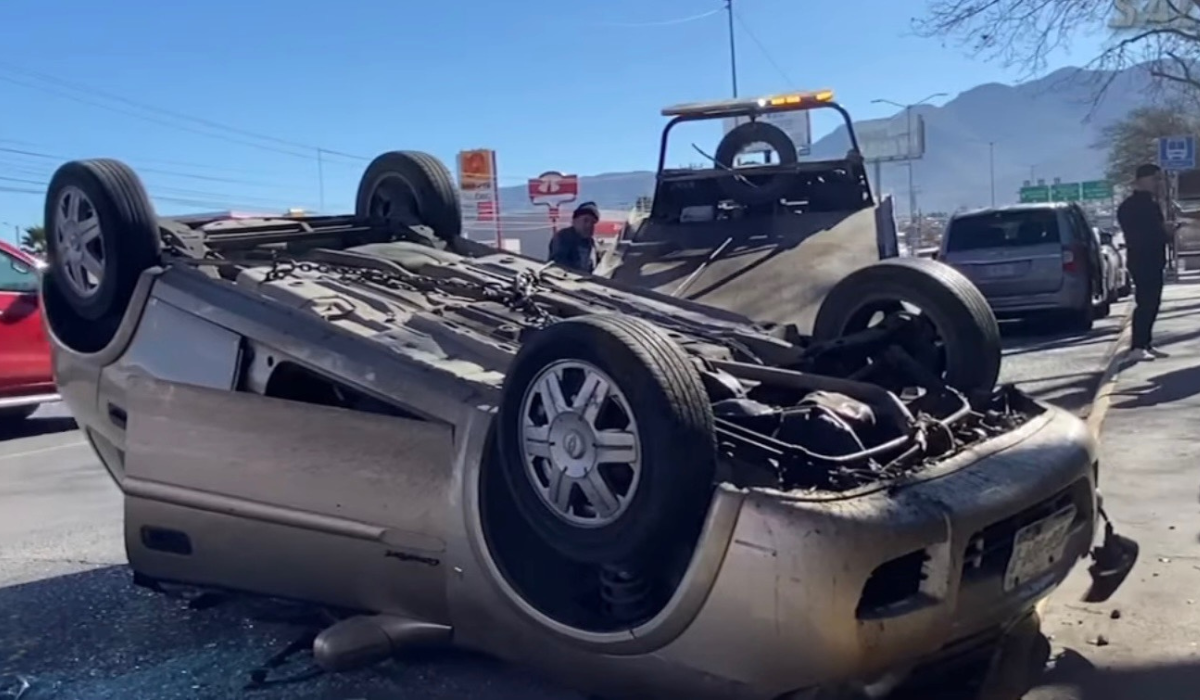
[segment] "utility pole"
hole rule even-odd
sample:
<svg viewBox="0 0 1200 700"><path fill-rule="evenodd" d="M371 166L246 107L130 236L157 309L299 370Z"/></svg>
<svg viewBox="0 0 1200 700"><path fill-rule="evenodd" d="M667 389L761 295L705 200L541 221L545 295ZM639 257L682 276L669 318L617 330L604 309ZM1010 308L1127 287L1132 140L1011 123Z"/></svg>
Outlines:
<svg viewBox="0 0 1200 700"><path fill-rule="evenodd" d="M989 164L990 178L991 200L991 205L994 209L996 205L995 186L994 153L994 149L995 141L989 141Z"/></svg>
<svg viewBox="0 0 1200 700"><path fill-rule="evenodd" d="M736 56L735 37L733 6L733 0L725 0L725 8L727 12L728 24L728 34L730 61L732 89L732 97L738 98L738 86Z"/></svg>
<svg viewBox="0 0 1200 700"><path fill-rule="evenodd" d="M322 214L325 214L325 196L323 170L323 148L317 148L316 150L319 191L319 206Z"/></svg>

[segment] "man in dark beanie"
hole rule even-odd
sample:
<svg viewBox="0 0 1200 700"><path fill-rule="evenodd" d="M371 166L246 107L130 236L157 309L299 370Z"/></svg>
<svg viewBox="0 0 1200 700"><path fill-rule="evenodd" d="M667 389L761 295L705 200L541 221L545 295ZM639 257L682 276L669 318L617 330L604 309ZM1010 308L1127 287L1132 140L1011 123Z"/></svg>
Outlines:
<svg viewBox="0 0 1200 700"><path fill-rule="evenodd" d="M1135 307L1132 323L1131 357L1142 360L1165 355L1152 347L1152 331L1161 303L1164 281L1164 269L1166 262L1166 248L1170 237L1158 197L1162 184L1161 170L1157 165L1145 164L1136 169L1132 192L1118 207L1117 218L1125 237L1127 249L1127 265L1135 286Z"/></svg>
<svg viewBox="0 0 1200 700"><path fill-rule="evenodd" d="M601 217L598 207L594 202L585 202L576 207L573 213L571 226L556 232L551 239L549 247L549 261L575 271L590 274L594 269L598 261L596 246L593 238L595 227Z"/></svg>

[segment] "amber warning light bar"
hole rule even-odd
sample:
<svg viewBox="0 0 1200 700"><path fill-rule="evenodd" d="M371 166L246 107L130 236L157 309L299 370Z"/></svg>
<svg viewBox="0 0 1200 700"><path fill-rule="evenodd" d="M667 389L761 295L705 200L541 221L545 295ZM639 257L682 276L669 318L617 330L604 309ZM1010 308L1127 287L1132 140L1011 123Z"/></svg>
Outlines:
<svg viewBox="0 0 1200 700"><path fill-rule="evenodd" d="M805 109L816 107L833 102L834 94L832 90L820 90L818 91L790 93L757 98L734 99L708 102L687 103L668 107L662 110L662 115L670 117L685 116L726 117Z"/></svg>

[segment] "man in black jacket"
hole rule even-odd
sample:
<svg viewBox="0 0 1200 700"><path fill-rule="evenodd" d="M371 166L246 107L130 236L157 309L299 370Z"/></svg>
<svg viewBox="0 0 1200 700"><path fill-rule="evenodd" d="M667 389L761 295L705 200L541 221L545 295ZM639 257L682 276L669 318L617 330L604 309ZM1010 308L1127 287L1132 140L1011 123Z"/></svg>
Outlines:
<svg viewBox="0 0 1200 700"><path fill-rule="evenodd" d="M1132 324L1131 356L1138 360L1164 356L1152 346L1152 331L1161 303L1164 281L1164 269L1166 262L1166 248L1170 237L1157 196L1162 187L1162 170L1152 163L1137 167L1133 184L1133 192L1119 205L1117 219L1125 236L1127 251L1127 264L1135 286L1135 307Z"/></svg>
<svg viewBox="0 0 1200 700"><path fill-rule="evenodd" d="M572 219L572 226L555 232L549 244L549 261L575 271L590 274L594 269L598 261L594 238L594 229L600 218L598 206L593 202L585 202L575 208Z"/></svg>

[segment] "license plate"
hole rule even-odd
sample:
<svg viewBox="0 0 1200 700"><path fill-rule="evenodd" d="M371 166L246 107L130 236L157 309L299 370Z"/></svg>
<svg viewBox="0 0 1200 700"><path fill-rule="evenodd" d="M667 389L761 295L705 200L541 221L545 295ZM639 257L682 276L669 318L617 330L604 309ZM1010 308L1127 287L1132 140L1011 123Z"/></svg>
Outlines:
<svg viewBox="0 0 1200 700"><path fill-rule="evenodd" d="M1013 553L1006 568L1003 589L1007 591L1031 581L1062 560L1068 533L1076 514L1076 508L1072 505L1064 508L1053 515L1021 528L1015 535Z"/></svg>
<svg viewBox="0 0 1200 700"><path fill-rule="evenodd" d="M1007 277L1011 277L1016 275L1018 270L1017 265L1013 264L997 264L984 267L984 272L985 276L994 278Z"/></svg>

